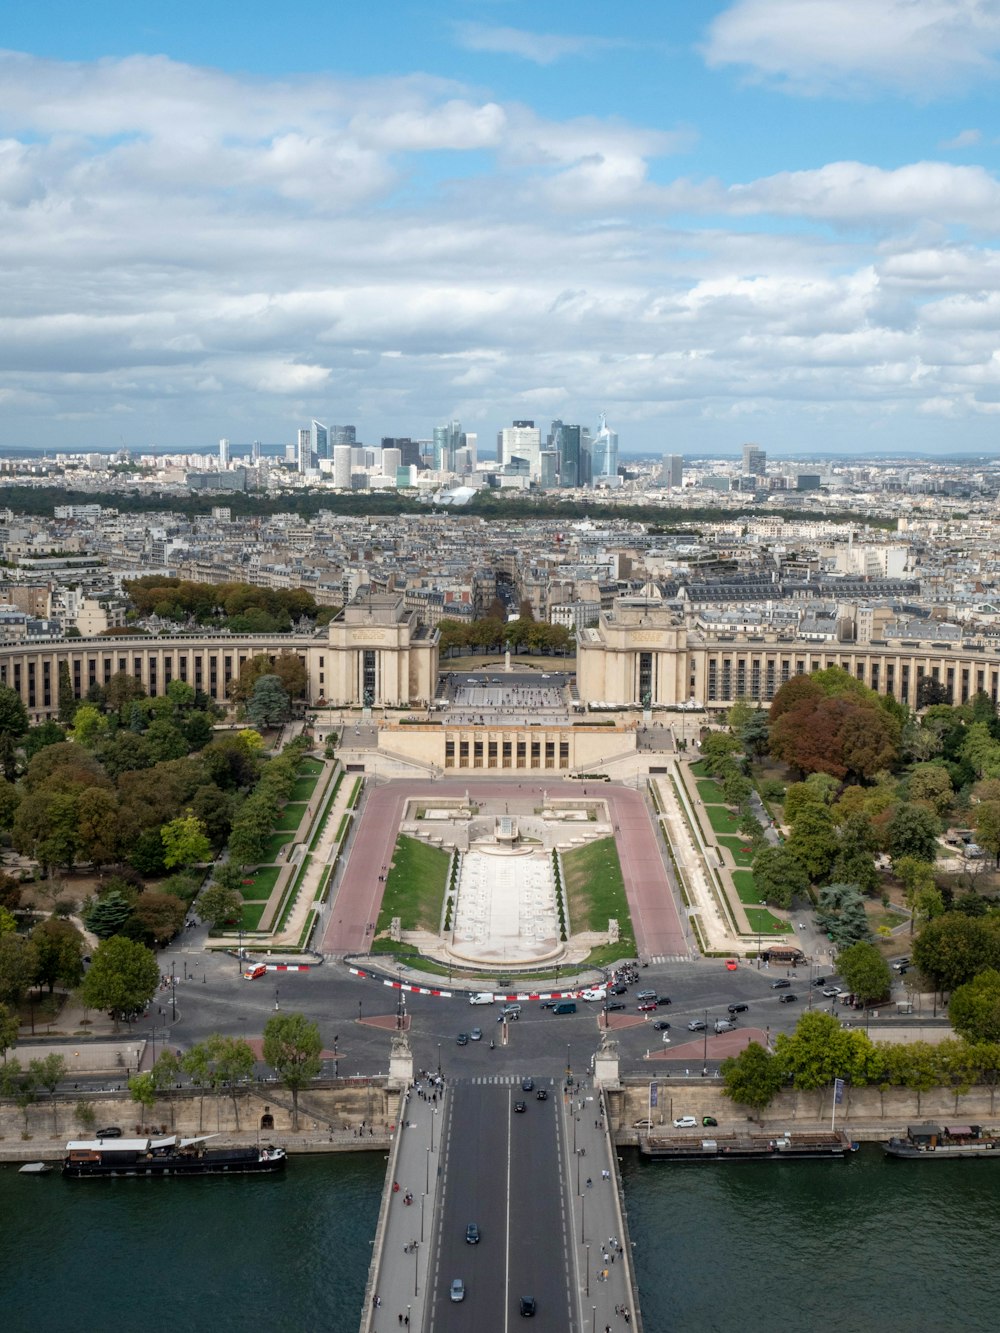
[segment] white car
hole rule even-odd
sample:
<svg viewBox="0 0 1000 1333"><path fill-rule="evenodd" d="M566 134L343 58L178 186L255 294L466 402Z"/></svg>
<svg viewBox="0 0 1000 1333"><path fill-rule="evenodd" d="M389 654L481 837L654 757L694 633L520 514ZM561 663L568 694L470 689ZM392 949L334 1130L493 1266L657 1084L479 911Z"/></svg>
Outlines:
<svg viewBox="0 0 1000 1333"><path fill-rule="evenodd" d="M581 998L585 1001L604 1001L606 997L606 989L584 989L581 994Z"/></svg>
<svg viewBox="0 0 1000 1333"><path fill-rule="evenodd" d="M470 995L469 1000L470 1005L492 1005L494 1001L492 993L477 993Z"/></svg>
<svg viewBox="0 0 1000 1333"><path fill-rule="evenodd" d="M834 986L830 986L823 989L822 993L824 997L831 998L842 994L842 988L835 985Z"/></svg>
<svg viewBox="0 0 1000 1333"><path fill-rule="evenodd" d="M673 1119L673 1127L680 1129L696 1128L698 1124L696 1117L688 1115Z"/></svg>

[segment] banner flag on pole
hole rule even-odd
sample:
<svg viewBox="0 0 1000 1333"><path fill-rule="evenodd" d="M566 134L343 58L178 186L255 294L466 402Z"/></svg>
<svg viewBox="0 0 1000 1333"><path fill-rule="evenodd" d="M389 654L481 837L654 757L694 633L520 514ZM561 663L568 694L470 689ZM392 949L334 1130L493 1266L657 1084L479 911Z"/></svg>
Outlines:
<svg viewBox="0 0 1000 1333"><path fill-rule="evenodd" d="M836 1078L834 1082L834 1100L836 1105L841 1105L843 1101L843 1097L845 1082L843 1078Z"/></svg>

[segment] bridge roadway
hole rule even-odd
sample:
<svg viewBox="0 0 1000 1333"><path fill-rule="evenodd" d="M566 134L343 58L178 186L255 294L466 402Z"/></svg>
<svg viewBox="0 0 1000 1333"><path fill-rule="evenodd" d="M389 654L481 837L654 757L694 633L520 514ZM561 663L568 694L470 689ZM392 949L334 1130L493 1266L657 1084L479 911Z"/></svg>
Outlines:
<svg viewBox="0 0 1000 1333"><path fill-rule="evenodd" d="M551 1333L589 1333L641 1329L613 1147L604 1125L600 1096L589 1085L575 1086L570 1096L561 1079L534 1077L535 1089L522 1091L520 1075L484 1075L447 1084L434 1103L410 1089L391 1157L360 1333L388 1333L400 1327L400 1315L414 1333L506 1333L527 1326ZM520 1297L533 1297L538 1308L531 1325L521 1324ZM465 1300L453 1302L449 1291L455 1277L465 1284ZM477 1224L481 1238L477 1245L466 1242L468 1223ZM628 1306L630 1322L614 1311ZM517 1100L526 1103L523 1114L513 1111Z"/></svg>

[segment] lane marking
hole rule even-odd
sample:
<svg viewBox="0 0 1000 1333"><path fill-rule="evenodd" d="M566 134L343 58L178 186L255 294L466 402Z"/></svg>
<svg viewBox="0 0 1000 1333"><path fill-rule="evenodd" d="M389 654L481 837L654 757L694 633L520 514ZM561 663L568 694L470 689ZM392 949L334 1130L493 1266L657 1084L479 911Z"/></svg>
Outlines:
<svg viewBox="0 0 1000 1333"><path fill-rule="evenodd" d="M506 1218L505 1253L505 1275L504 1290L505 1294L504 1315L504 1333L508 1333L510 1312L510 1253L511 1231L511 1185L512 1163L512 1096L508 1092L507 1122L508 1126L507 1143Z"/></svg>

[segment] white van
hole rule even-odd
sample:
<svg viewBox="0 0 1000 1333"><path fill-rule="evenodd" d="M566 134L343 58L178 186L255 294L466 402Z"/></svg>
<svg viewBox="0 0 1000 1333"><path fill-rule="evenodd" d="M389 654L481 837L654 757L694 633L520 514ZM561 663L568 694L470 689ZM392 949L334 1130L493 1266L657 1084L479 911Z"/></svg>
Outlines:
<svg viewBox="0 0 1000 1333"><path fill-rule="evenodd" d="M492 993L477 993L470 995L469 1000L470 1005L492 1005L494 1001Z"/></svg>

